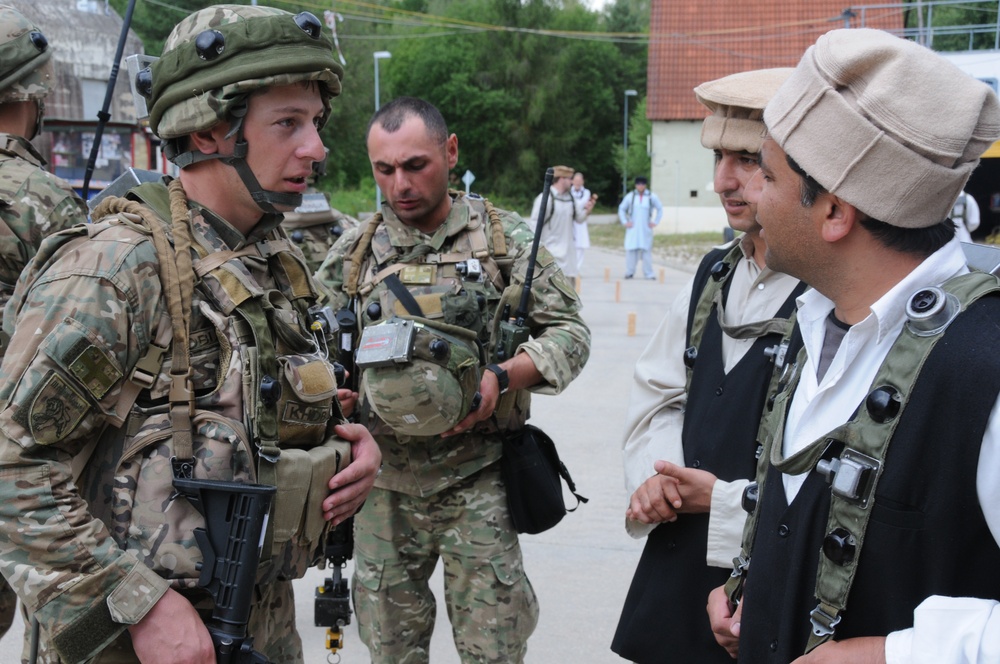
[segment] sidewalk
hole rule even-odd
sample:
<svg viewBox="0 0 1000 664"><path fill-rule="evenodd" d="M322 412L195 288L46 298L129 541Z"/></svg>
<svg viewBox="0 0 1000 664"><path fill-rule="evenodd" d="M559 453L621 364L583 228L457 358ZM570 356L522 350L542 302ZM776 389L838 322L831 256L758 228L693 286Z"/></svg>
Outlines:
<svg viewBox="0 0 1000 664"><path fill-rule="evenodd" d="M624 531L623 516L626 500L621 468L620 443L634 363L681 286L692 276L687 272L655 265L657 275L663 274L663 281L623 280L624 255L593 247L586 253L579 292L584 303L583 313L593 335L590 359L582 374L561 396L533 398L532 420L553 438L582 495L591 499L549 532L521 537L526 570L538 596L541 612L538 627L529 642L526 664L560 664L585 661L594 664L619 664L623 661L608 649L643 543L630 538ZM321 583L325 573L314 570L296 584L298 620L306 652L306 663L326 662L325 629L312 626L314 588ZM440 564L431 582L439 601L437 624L431 646L432 664L458 664L460 660L451 640L451 632L444 606ZM358 638L356 621L345 629L345 646L339 653L344 664L370 664L367 650ZM22 630L19 620L0 642L0 664L19 663ZM628 336L629 313L635 313L635 335Z"/></svg>

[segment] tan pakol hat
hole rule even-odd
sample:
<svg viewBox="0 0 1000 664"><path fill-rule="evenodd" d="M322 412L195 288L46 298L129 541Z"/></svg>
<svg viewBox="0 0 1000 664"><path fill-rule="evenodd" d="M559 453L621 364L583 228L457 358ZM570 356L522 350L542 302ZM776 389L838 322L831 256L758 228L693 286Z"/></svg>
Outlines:
<svg viewBox="0 0 1000 664"><path fill-rule="evenodd" d="M754 153L759 152L766 131L763 119L763 110L776 91L792 72L793 68L775 68L737 73L701 84L694 89L696 99L714 113L704 120L701 135L702 145L709 149L721 149Z"/></svg>
<svg viewBox="0 0 1000 664"><path fill-rule="evenodd" d="M557 178L563 177L566 178L572 178L575 172L574 169L567 166L558 165L553 167L554 177Z"/></svg>
<svg viewBox="0 0 1000 664"><path fill-rule="evenodd" d="M765 109L764 119L772 138L816 181L870 217L904 228L930 227L946 218L983 152L1000 136L1000 103L991 89L932 51L913 42L873 29L837 29L823 35L808 49L794 71Z"/></svg>

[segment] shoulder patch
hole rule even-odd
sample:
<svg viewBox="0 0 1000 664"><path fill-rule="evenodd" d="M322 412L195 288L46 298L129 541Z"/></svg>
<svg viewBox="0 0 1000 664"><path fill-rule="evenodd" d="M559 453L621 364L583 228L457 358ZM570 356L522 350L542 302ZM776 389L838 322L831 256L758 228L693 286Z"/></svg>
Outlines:
<svg viewBox="0 0 1000 664"><path fill-rule="evenodd" d="M70 361L68 367L74 375L85 387L95 399L100 400L123 375L121 371L102 349L92 344L87 344L78 343L73 350L77 351Z"/></svg>
<svg viewBox="0 0 1000 664"><path fill-rule="evenodd" d="M26 413L22 416L23 410L15 417L31 434L37 444L48 445L61 441L73 431L90 409L86 399L66 378L55 372L50 372L35 392Z"/></svg>

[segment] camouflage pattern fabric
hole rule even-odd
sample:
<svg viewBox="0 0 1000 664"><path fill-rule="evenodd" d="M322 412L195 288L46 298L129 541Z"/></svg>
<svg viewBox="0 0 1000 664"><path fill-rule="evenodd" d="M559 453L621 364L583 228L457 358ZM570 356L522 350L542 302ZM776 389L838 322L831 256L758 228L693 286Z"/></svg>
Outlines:
<svg viewBox="0 0 1000 664"><path fill-rule="evenodd" d="M302 205L293 212L285 214L282 224L291 239L302 252L310 273L314 275L326 258L330 249L345 231L358 227L359 220L331 207L322 193L311 194L306 192ZM323 200L320 204L312 204L316 196Z"/></svg>
<svg viewBox="0 0 1000 664"><path fill-rule="evenodd" d="M354 588L359 627L375 662L427 662L426 639L433 627L433 599L426 584L438 555L446 556L446 598L458 646L466 662L519 662L537 615L534 594L523 572L517 535L509 518L499 470L503 432L490 420L457 437L398 435L373 415L367 423L383 453L383 471L365 508L355 516L357 573ZM579 374L589 356L590 332L580 316L581 302L549 253L541 248L537 258L527 323L533 337L518 349L530 356L545 380L530 391L557 395ZM400 253L400 261L449 252L477 213L466 199L457 197L443 225L431 237L403 224L386 205L382 210L387 234L376 234L371 251L376 257ZM534 235L516 213L499 211L509 256L498 263L506 283L523 280ZM349 305L344 288L344 261L361 229L349 231L335 244L316 277L330 290L334 310ZM383 302L384 282L362 297L356 308L360 322L371 305ZM497 623L497 603L523 618ZM526 415L528 402L526 391L520 405ZM487 331L497 311L488 310ZM493 238L487 233L491 254ZM377 579L380 569L387 577Z"/></svg>
<svg viewBox="0 0 1000 664"><path fill-rule="evenodd" d="M0 134L0 219L3 223L0 227L0 307L4 306L12 295L16 281L45 236L87 221L87 209L85 204L67 183L43 169L44 160L27 140L15 135Z"/></svg>
<svg viewBox="0 0 1000 664"><path fill-rule="evenodd" d="M194 580L184 575L201 555L190 535L191 519L175 532L169 524L147 533L143 524L191 507L163 498L164 480L169 491L169 432L155 406L169 390L169 357L148 392L141 392L136 407L146 409L147 419L137 432L116 411L127 378L157 335L165 307L155 253L149 234L126 218L113 218L55 234L44 240L34 263L24 272L4 317L4 330L13 335L0 373L0 570L41 625L44 662L82 661L109 647L108 655L127 645L126 626L139 621L170 585L183 592L194 592ZM286 303L268 318L292 327L305 325L305 307L315 301L315 292L291 296L288 275L279 269L285 250L267 261L251 256L228 260L226 274L208 273L196 285L191 315L192 380L195 393L195 475L224 480L252 476L254 425L246 417L252 384L241 393L245 354L231 342L236 315L218 285L227 280L242 287L251 298ZM190 219L195 248L201 257L267 240L276 248L289 243L278 227L280 216L266 214L247 238L206 210L194 209ZM319 554L294 539L277 549L258 581L261 593L282 580L300 576ZM259 649L273 645L287 654L273 661L301 663L291 620L273 615L269 635L255 642ZM261 617L289 602L279 597L270 608L254 607ZM308 481L291 491L305 501ZM290 457L309 457L313 450L294 449ZM132 526L118 522L122 513L132 514ZM128 458L129 445L145 452Z"/></svg>
<svg viewBox="0 0 1000 664"><path fill-rule="evenodd" d="M343 69L332 55L332 43L328 34L320 33L313 37L295 23L293 15L283 10L266 6L217 5L194 13L178 23L164 42L164 55L152 65L152 97L150 101L150 125L155 134L163 139L175 138L208 128L229 117L230 111L244 100L249 93L262 88L283 86L303 81L318 81L326 111L320 125L330 116L329 98L340 94ZM198 36L210 30L222 36L222 43L216 45L218 56L202 57L195 45Z"/></svg>
<svg viewBox="0 0 1000 664"><path fill-rule="evenodd" d="M463 664L511 664L523 661L527 641L536 627L539 611L535 593L523 569L521 550L510 518L498 464L494 464L425 500L388 490L373 490L355 521L355 570L352 586L361 639L368 646L373 664L421 664L429 661L429 649L437 604L427 584L439 557L443 560L446 596L456 645Z"/></svg>
<svg viewBox="0 0 1000 664"><path fill-rule="evenodd" d="M0 226L0 308L4 307L13 293L16 281L45 236L73 225L87 222L86 206L68 184L43 169L44 161L31 144L19 136L0 134L0 220L4 222ZM6 581L0 577L0 638L6 633L12 624L16 607L16 594ZM0 359L6 349L0 344Z"/></svg>
<svg viewBox="0 0 1000 664"><path fill-rule="evenodd" d="M54 84L54 68L52 62L52 51L46 39L39 28L14 8L0 4L0 103L15 102L34 100L41 102L48 94Z"/></svg>
<svg viewBox="0 0 1000 664"><path fill-rule="evenodd" d="M398 436L376 419L368 424L383 453L383 471L375 486L418 496L429 496L497 461L501 451L501 435L495 430L489 432L489 421L464 435L442 439L438 437ZM561 393L580 372L589 356L590 332L580 316L581 304L575 291L546 250L542 247L538 253L527 322L532 338L518 350L528 353L545 382L531 388L531 392L552 395ZM403 225L387 206L382 207L392 244L411 255L449 252L455 239L466 227L472 214L470 205L458 198L442 227L432 237ZM512 279L520 281L526 272L533 233L516 213L500 211L510 259L501 265L509 284ZM315 276L326 288L334 310L349 304L344 288L344 257L354 244L361 229L345 232ZM382 284L366 295L356 308L359 321L370 304L379 304L381 293L388 288ZM373 246L374 253L384 252L386 248Z"/></svg>

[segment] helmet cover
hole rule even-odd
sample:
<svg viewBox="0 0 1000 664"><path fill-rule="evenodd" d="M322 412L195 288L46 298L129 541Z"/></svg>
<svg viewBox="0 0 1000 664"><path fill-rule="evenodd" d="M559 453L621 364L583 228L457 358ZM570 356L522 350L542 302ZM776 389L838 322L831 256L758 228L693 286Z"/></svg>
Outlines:
<svg viewBox="0 0 1000 664"><path fill-rule="evenodd" d="M228 118L231 111L244 102L248 94L262 88L283 86L305 81L317 81L328 116L330 98L340 93L343 68L333 57L331 40L322 31L322 25L315 16L305 11L297 15L272 7L235 5L217 5L196 12L180 22L164 42L164 55L151 65L150 127L159 138L172 139L209 128Z"/></svg>
<svg viewBox="0 0 1000 664"><path fill-rule="evenodd" d="M0 4L0 103L36 100L43 100L50 92L54 76L54 69L51 59L52 53L47 40L39 28L22 14L10 6Z"/></svg>

